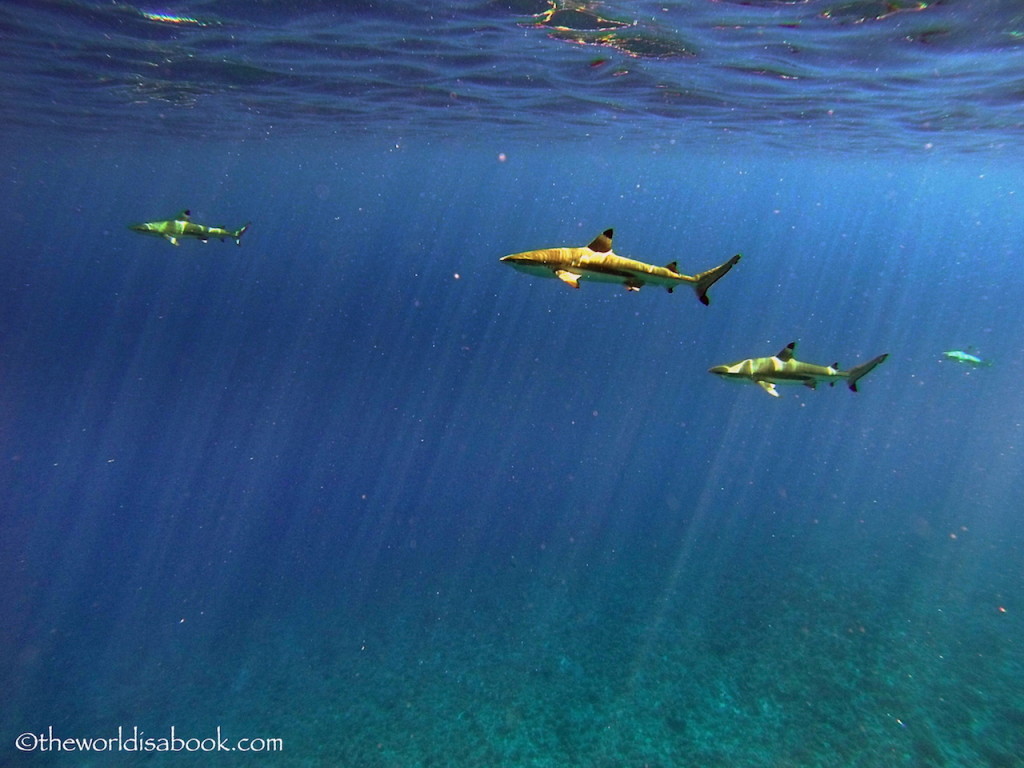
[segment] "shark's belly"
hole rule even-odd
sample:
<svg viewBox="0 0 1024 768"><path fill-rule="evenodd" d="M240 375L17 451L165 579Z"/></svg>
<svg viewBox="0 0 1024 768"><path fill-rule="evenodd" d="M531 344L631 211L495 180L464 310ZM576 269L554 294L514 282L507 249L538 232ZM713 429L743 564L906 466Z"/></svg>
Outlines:
<svg viewBox="0 0 1024 768"><path fill-rule="evenodd" d="M779 386L794 386L799 385L806 386L811 383L815 383L821 379L811 376L804 376L777 374L770 374L772 375L755 376L754 379L761 380L770 381Z"/></svg>
<svg viewBox="0 0 1024 768"><path fill-rule="evenodd" d="M806 371L784 369L772 372L763 377L774 382L779 385L807 385L811 383L831 383L844 378L840 373L828 370Z"/></svg>
<svg viewBox="0 0 1024 768"><path fill-rule="evenodd" d="M599 283L622 284L636 282L636 278L628 274L621 274L609 272L600 272L596 271L580 270L581 274L580 280L583 281Z"/></svg>
<svg viewBox="0 0 1024 768"><path fill-rule="evenodd" d="M541 264L519 263L513 262L512 265L515 270L525 274L537 277L555 278L557 276L554 270L549 266Z"/></svg>

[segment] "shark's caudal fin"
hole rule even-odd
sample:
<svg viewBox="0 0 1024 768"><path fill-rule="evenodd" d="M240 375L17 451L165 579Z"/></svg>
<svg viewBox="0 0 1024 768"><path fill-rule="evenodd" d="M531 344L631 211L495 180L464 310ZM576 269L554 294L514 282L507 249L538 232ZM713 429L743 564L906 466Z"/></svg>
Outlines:
<svg viewBox="0 0 1024 768"><path fill-rule="evenodd" d="M695 283L694 289L700 302L705 305L709 305L709 300L707 296L707 292L709 288L731 270L731 269L741 258L741 254L736 254L725 263L694 276Z"/></svg>
<svg viewBox="0 0 1024 768"><path fill-rule="evenodd" d="M863 364L854 367L849 371L848 380L849 389L854 392L857 392L857 381L887 359L888 353L878 356Z"/></svg>
<svg viewBox="0 0 1024 768"><path fill-rule="evenodd" d="M248 222L238 230L232 235L235 241L237 246L241 246L241 239L242 235L246 232L252 222Z"/></svg>

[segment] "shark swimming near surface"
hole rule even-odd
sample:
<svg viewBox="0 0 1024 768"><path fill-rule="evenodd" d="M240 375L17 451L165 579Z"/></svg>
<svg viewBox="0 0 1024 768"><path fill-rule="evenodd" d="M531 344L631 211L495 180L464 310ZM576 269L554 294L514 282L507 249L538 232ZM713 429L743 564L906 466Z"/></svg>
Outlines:
<svg viewBox="0 0 1024 768"><path fill-rule="evenodd" d="M239 247L241 238L249 227L249 223L234 231L219 227L211 227L191 222L191 212L186 209L179 213L175 219L148 222L129 225L129 229L138 233L162 237L166 239L173 245L178 246L181 238L193 238L205 243L213 237L223 241L228 238L233 239Z"/></svg>
<svg viewBox="0 0 1024 768"><path fill-rule="evenodd" d="M663 267L619 256L612 251L613 229L607 229L585 247L557 247L524 252L504 256L499 260L522 272L536 276L557 278L574 288L578 288L581 280L623 284L628 291L639 291L645 284L665 287L670 293L679 285L685 284L693 288L702 304L710 304L706 292L742 258L738 253L721 265L692 276L679 273L675 260Z"/></svg>
<svg viewBox="0 0 1024 768"><path fill-rule="evenodd" d="M756 383L770 395L780 397L775 385L788 384L802 385L814 389L819 382L827 382L830 386L841 380L845 380L850 390L857 393L857 381L884 361L889 354L882 354L867 362L845 371L839 370L837 362L831 366L823 366L802 362L794 358L796 342L792 342L772 357L752 358L710 368L709 372L717 375L724 379Z"/></svg>

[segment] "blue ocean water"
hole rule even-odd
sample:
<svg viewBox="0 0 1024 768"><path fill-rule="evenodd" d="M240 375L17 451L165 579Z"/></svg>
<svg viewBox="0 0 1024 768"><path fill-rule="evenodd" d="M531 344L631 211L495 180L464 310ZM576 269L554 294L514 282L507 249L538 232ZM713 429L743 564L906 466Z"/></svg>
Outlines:
<svg viewBox="0 0 1024 768"><path fill-rule="evenodd" d="M188 3L10 2L1 7L4 267L0 281L0 734L3 765L560 766L1024 766L1022 359L1024 166L1019 157L1022 16L1014 2L703 2L555 5L525 1L449 3ZM537 279L498 263L505 253L582 244L612 226L616 253L693 273L744 254L702 307L690 292ZM780 387L780 398L712 376L710 366L774 354L794 340L800 360L846 367L889 353L857 386ZM169 242L128 231L127 224L170 217L186 208L198 223L249 228L240 242ZM975 368L942 357L959 348L992 363ZM196 754L219 734L233 751Z"/></svg>

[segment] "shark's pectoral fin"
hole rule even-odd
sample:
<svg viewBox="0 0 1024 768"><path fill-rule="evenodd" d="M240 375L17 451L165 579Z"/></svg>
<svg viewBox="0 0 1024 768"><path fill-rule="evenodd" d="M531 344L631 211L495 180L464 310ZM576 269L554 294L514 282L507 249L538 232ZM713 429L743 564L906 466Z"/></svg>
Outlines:
<svg viewBox="0 0 1024 768"><path fill-rule="evenodd" d="M177 246L179 245L179 241L176 237L169 235L164 235L164 236L172 245Z"/></svg>
<svg viewBox="0 0 1024 768"><path fill-rule="evenodd" d="M579 273L575 273L567 270L563 270L555 270L555 276L575 289L579 289L579 280L581 276Z"/></svg>
<svg viewBox="0 0 1024 768"><path fill-rule="evenodd" d="M770 395L774 397L778 397L780 396L776 389L775 383L769 381L761 380L757 380L756 383Z"/></svg>
<svg viewBox="0 0 1024 768"><path fill-rule="evenodd" d="M803 382L804 386L813 390L816 389L817 384L817 380L813 379L808 379ZM830 384L832 383L834 382L830 382Z"/></svg>
<svg viewBox="0 0 1024 768"><path fill-rule="evenodd" d="M627 292L638 292L644 284L638 281L628 281L624 283Z"/></svg>

